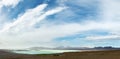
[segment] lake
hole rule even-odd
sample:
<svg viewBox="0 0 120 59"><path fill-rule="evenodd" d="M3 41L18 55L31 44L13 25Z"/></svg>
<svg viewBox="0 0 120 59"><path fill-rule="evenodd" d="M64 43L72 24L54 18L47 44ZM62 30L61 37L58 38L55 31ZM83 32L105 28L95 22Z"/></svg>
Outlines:
<svg viewBox="0 0 120 59"><path fill-rule="evenodd" d="M77 52L81 50L16 50L12 52L15 52L13 53L24 54L54 54L58 53L71 52Z"/></svg>

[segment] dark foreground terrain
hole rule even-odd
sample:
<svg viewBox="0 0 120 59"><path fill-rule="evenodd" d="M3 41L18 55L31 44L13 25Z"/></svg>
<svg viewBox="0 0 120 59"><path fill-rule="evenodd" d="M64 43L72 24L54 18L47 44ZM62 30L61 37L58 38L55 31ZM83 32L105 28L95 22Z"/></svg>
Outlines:
<svg viewBox="0 0 120 59"><path fill-rule="evenodd" d="M120 50L110 50L112 51L108 50L110 51L92 51L78 52L74 52L68 53L58 54L44 55L24 55L12 53L4 51L0 51L0 59L120 59Z"/></svg>

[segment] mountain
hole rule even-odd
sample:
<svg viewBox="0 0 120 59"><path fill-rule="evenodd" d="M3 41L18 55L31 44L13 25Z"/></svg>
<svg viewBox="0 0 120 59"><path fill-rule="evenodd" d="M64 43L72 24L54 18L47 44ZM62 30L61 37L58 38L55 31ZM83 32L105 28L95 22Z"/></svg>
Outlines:
<svg viewBox="0 0 120 59"><path fill-rule="evenodd" d="M57 47L53 48L43 47L32 47L28 49L32 50L45 50L43 49L48 50L120 50L120 48L110 47L112 46L107 46L105 47L96 47L92 48L86 47Z"/></svg>

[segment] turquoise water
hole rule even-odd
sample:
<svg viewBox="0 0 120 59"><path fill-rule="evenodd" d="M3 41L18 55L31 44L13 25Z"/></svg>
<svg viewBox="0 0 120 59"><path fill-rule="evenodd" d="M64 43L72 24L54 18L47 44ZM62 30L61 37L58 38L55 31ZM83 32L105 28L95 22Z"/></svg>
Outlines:
<svg viewBox="0 0 120 59"><path fill-rule="evenodd" d="M77 52L79 50L31 50L19 51L15 50L17 51L13 51L14 53L25 54L53 54L58 53L71 52Z"/></svg>

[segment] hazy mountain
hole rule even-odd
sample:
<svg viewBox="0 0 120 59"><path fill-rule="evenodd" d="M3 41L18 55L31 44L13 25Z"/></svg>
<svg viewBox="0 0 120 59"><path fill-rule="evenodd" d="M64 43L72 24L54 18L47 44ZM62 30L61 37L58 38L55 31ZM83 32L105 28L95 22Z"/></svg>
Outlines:
<svg viewBox="0 0 120 59"><path fill-rule="evenodd" d="M42 49L51 50L119 50L120 48L110 47L112 46L107 46L105 47L96 47L92 48L86 47L57 47L53 48L43 47L32 47L28 49L32 50L44 50Z"/></svg>

